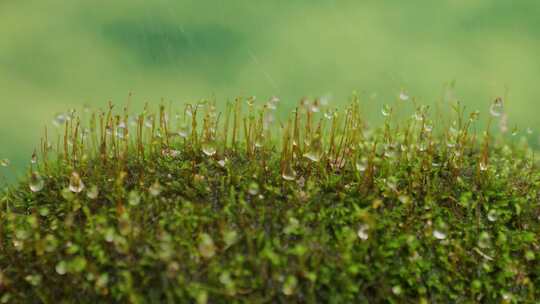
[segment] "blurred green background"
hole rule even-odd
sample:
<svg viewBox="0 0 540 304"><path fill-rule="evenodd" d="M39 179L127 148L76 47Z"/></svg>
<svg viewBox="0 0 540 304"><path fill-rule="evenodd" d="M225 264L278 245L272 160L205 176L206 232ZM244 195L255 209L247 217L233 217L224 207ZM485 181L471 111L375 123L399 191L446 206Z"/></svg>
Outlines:
<svg viewBox="0 0 540 304"><path fill-rule="evenodd" d="M509 89L506 104L510 122L523 128L540 126L537 116L540 73L540 2L533 0L508 1L476 0L405 1L397 0L349 1L345 0L203 1L134 1L0 0L0 158L10 159L16 172L22 173L46 125L50 125L55 113L88 105L103 107L109 99L123 106L129 92L134 92L133 107L139 107L145 102L157 103L163 98L177 103L194 101L214 94L220 101L239 95L256 95L260 101L277 94L282 100L281 112L289 111L301 96L332 95L331 104L340 105L356 90L365 96L364 109L374 120L378 119L381 104L392 102L403 87L423 103L433 103L440 98L445 83L457 80L456 95L469 107L486 113L491 101Z"/></svg>

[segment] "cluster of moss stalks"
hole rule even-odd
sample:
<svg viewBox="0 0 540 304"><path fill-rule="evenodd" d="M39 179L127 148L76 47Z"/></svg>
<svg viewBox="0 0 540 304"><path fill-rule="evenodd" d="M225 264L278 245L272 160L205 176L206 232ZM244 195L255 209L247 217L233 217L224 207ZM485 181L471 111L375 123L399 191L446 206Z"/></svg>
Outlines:
<svg viewBox="0 0 540 304"><path fill-rule="evenodd" d="M277 98L257 107L253 98L230 101L222 115L211 101L186 106L175 116L172 108L130 116L127 110L117 112L112 108L79 116L72 112L56 116L59 138L51 145L47 131L34 156L26 178L0 194L0 302L87 303L107 302L212 303L246 302L253 303L300 302L315 303L388 302L392 303L505 302L540 302L539 222L540 174L531 149L521 142L507 140L489 130L474 133L478 112L467 113L457 102L450 106L452 119L432 121L427 107L417 106L404 96L396 107L412 108L409 119L396 119L395 110L386 105L381 112L386 118L380 128L369 128L361 114L360 102L355 97L343 111L328 110L317 101L303 101L283 124L273 121ZM504 117L501 99L492 104L489 125Z"/></svg>

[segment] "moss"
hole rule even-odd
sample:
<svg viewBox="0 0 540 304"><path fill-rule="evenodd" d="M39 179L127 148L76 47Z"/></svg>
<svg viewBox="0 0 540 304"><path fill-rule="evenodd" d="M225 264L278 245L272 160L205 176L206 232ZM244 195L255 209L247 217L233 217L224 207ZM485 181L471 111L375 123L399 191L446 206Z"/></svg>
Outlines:
<svg viewBox="0 0 540 304"><path fill-rule="evenodd" d="M220 117L211 102L189 107L175 119L162 107L155 117L147 111L131 120L128 114L115 115L112 109L94 114L87 124L70 114L64 125L64 139L53 151L45 137L39 159L25 180L5 191L1 198L0 237L0 299L4 302L212 302L333 302L534 302L540 300L540 267L538 256L540 173L527 146L513 143L488 130L479 135L471 131L478 113L465 114L457 104L451 121L432 123L427 108L419 106L411 119L397 121L390 106L385 108L386 120L381 128L367 128L356 99L342 112L324 111L316 102L302 102L287 122L276 129L270 118L278 100L274 99L258 110L249 98L247 111L242 109L243 100L236 99Z"/></svg>

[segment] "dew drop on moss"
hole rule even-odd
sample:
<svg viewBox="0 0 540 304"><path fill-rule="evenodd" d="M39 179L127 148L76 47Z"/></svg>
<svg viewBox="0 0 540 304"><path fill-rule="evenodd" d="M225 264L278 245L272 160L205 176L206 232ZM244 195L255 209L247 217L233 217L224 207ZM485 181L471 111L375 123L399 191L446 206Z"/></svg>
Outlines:
<svg viewBox="0 0 540 304"><path fill-rule="evenodd" d="M381 110L381 114L386 117L390 116L392 110L390 106L388 105L384 105L382 109Z"/></svg>
<svg viewBox="0 0 540 304"><path fill-rule="evenodd" d="M290 164L287 164L284 171L283 170L282 177L283 179L288 181L292 181L296 179L296 173Z"/></svg>
<svg viewBox="0 0 540 304"><path fill-rule="evenodd" d="M140 196L137 191L133 190L129 193L128 197L128 201L129 205L136 206L140 204Z"/></svg>
<svg viewBox="0 0 540 304"><path fill-rule="evenodd" d="M29 187L32 192L38 192L42 190L45 184L43 179L39 173L37 172L33 172L31 175L29 183Z"/></svg>
<svg viewBox="0 0 540 304"><path fill-rule="evenodd" d="M60 275L62 275L66 274L67 270L67 263L64 261L60 261L60 262L56 264L55 268L56 272Z"/></svg>
<svg viewBox="0 0 540 304"><path fill-rule="evenodd" d="M149 193L153 196L156 197L160 195L162 190L162 188L159 182L160 181L157 181L151 185L149 189Z"/></svg>
<svg viewBox="0 0 540 304"><path fill-rule="evenodd" d="M206 142L202 144L202 150L205 155L209 157L210 157L216 154L217 151L214 143L210 141L211 142Z"/></svg>
<svg viewBox="0 0 540 304"><path fill-rule="evenodd" d="M259 192L259 185L257 183L253 182L249 185L248 194L249 192L249 194L254 196L258 194Z"/></svg>
<svg viewBox="0 0 540 304"><path fill-rule="evenodd" d="M502 115L503 109L503 101L501 98L497 98L491 105L490 108L490 114L494 117L499 117Z"/></svg>
<svg viewBox="0 0 540 304"><path fill-rule="evenodd" d="M199 245L198 246L198 250L202 257L206 258L207 259L212 258L215 254L216 249L215 246L214 242L210 235L204 233L200 235Z"/></svg>
<svg viewBox="0 0 540 304"><path fill-rule="evenodd" d="M491 211L490 209L487 215L488 220L491 222L495 222L497 219L498 215L496 210L495 209L491 209Z"/></svg>
<svg viewBox="0 0 540 304"><path fill-rule="evenodd" d="M79 174L77 172L73 172L70 177L69 190L74 193L79 193L84 190L85 186L81 179Z"/></svg>
<svg viewBox="0 0 540 304"><path fill-rule="evenodd" d="M368 234L369 226L366 224L362 224L357 231L357 235L360 239L364 241L368 239L369 237L369 232Z"/></svg>
<svg viewBox="0 0 540 304"><path fill-rule="evenodd" d="M445 232L441 230L436 229L434 230L433 231L433 235L436 239L441 240L447 239L446 238L447 236Z"/></svg>
<svg viewBox="0 0 540 304"><path fill-rule="evenodd" d="M401 91L399 94L399 98L401 101L405 101L409 100L409 96L405 91Z"/></svg>
<svg viewBox="0 0 540 304"><path fill-rule="evenodd" d="M99 190L97 186L95 185L94 185L88 189L87 194L87 198L91 199L93 200L97 198L99 194Z"/></svg>
<svg viewBox="0 0 540 304"><path fill-rule="evenodd" d="M9 159L1 159L0 162L0 166L3 167L7 167L11 164L10 163Z"/></svg>

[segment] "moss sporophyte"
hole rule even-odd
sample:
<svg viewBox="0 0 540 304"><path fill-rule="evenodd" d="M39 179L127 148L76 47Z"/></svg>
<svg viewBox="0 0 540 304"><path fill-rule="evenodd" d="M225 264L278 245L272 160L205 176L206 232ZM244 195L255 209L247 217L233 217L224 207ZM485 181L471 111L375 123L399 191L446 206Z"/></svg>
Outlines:
<svg viewBox="0 0 540 304"><path fill-rule="evenodd" d="M383 122L379 128L369 127L356 96L341 110L330 108L323 101L303 99L284 121L276 118L280 100L276 96L260 106L253 97L228 102L223 113L216 111L215 101L207 100L179 109L161 106L155 114L148 107L136 116L126 109L117 112L111 104L106 110L79 115L74 111L56 115L54 120L60 140L51 143L48 129L31 160L27 176L1 193L0 200L0 303L41 302L172 302L224 303L235 302L329 302L336 303L369 302L468 302L538 302L540 298L540 263L536 257L540 244L540 176L533 150L514 136L505 136L508 129L502 98L485 108L489 115L486 129L478 125L479 112L467 113L457 101L449 104L451 114L443 118L431 115L429 107L416 105L413 97L401 90L395 104L382 107ZM0 171L10 167L10 160L1 160ZM493 129L498 121L500 132Z"/></svg>

